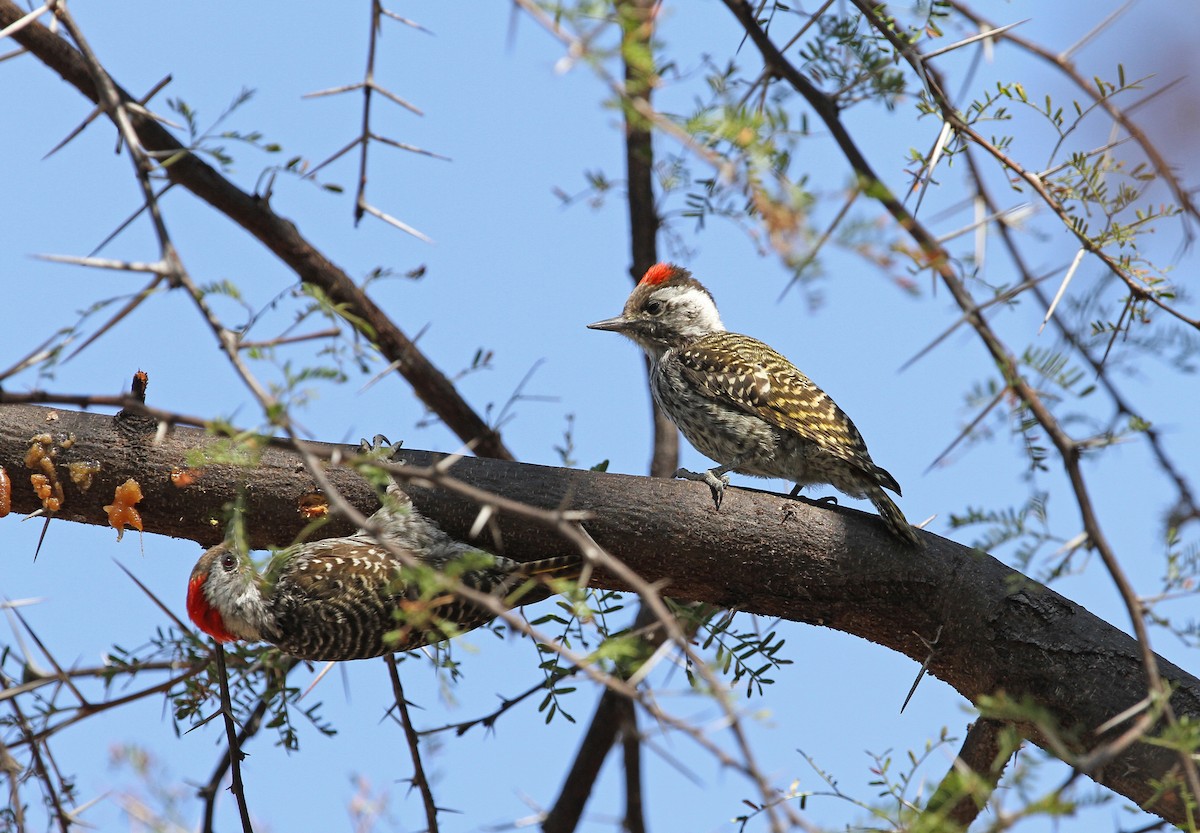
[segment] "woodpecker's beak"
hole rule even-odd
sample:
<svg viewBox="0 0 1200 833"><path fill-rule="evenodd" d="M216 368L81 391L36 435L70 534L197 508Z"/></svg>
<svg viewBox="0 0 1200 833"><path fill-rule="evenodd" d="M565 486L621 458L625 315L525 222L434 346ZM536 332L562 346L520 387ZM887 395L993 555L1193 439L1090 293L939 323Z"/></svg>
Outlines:
<svg viewBox="0 0 1200 833"><path fill-rule="evenodd" d="M631 328L633 322L621 316L592 323L587 325L589 329L610 331L617 332L624 332Z"/></svg>

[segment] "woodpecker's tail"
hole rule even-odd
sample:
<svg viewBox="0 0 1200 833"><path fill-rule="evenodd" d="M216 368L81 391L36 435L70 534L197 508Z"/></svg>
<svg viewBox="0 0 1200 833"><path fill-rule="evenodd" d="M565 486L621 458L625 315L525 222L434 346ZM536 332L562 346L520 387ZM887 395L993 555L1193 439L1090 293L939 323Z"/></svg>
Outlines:
<svg viewBox="0 0 1200 833"><path fill-rule="evenodd" d="M509 603L522 605L540 601L553 595L555 591L546 583L558 580L577 580L582 576L583 560L579 554L570 554L521 563L517 569L509 578L507 585L509 592Z"/></svg>
<svg viewBox="0 0 1200 833"><path fill-rule="evenodd" d="M583 570L583 559L575 553L570 555L557 555L550 558L543 558L536 561L527 561L521 565L520 574L545 581L561 578L570 579L577 579Z"/></svg>
<svg viewBox="0 0 1200 833"><path fill-rule="evenodd" d="M876 508L890 533L907 544L914 546L920 546L920 542L915 530L907 521L901 510L889 496L880 488L875 488L869 492L868 497Z"/></svg>

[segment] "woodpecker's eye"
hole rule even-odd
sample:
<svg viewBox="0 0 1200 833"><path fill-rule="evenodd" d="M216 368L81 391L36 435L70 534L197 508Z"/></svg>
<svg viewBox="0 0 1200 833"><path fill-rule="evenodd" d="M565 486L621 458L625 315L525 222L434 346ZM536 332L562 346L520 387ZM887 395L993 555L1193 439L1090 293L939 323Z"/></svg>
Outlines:
<svg viewBox="0 0 1200 833"><path fill-rule="evenodd" d="M657 315L662 312L664 305L662 301L656 300L650 300L645 306L645 311L651 315Z"/></svg>
<svg viewBox="0 0 1200 833"><path fill-rule="evenodd" d="M235 555L231 553L226 553L222 556L221 563L222 568L226 571L231 571L235 569L237 565L237 560Z"/></svg>

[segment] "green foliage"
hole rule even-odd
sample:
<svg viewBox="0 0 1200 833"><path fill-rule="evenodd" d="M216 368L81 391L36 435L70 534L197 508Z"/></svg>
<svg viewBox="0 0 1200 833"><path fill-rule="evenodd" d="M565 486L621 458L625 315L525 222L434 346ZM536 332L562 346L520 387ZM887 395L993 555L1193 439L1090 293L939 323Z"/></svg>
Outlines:
<svg viewBox="0 0 1200 833"><path fill-rule="evenodd" d="M566 414L566 426L564 430L562 443L554 446L554 450L559 458L560 465L567 468L574 468L578 462L574 456L575 447L574 440L574 424L575 418L574 414Z"/></svg>
<svg viewBox="0 0 1200 833"><path fill-rule="evenodd" d="M574 715L564 707L564 698L572 694L578 689L574 686L559 685L560 681L573 673L554 660L547 660L538 666L546 674L545 693L537 708L539 712L543 714L545 723L550 724L556 716L560 715L570 723L577 723Z"/></svg>
<svg viewBox="0 0 1200 833"><path fill-rule="evenodd" d="M1090 383L1079 385L1088 376L1083 369L1071 365L1071 358L1065 353L1055 349L1028 347L1021 357L1022 364L1035 372L1043 382L1053 385L1063 395L1069 394L1079 398L1089 396L1095 389L1095 385ZM1045 387L1038 386L1041 393L1044 398L1048 392Z"/></svg>
<svg viewBox="0 0 1200 833"><path fill-rule="evenodd" d="M992 694L980 695L975 704L981 716L1001 722L1034 727L1053 746L1059 748L1077 748L1079 741L1079 729L1066 729L1059 725L1053 715L1031 698L1027 697L1013 698L1001 690Z"/></svg>
<svg viewBox="0 0 1200 833"><path fill-rule="evenodd" d="M280 153L283 147L278 143L265 141L262 133L258 131L243 132L236 130L217 131L220 125L254 97L255 91L244 87L208 127L200 127L199 113L181 98L167 99L168 108L182 119L188 135L185 143L191 152L211 158L223 170L228 171L233 167L234 157L222 140L240 143L265 153Z"/></svg>
<svg viewBox="0 0 1200 833"><path fill-rule="evenodd" d="M1178 531L1173 529L1168 531L1166 562L1161 591L1164 595L1173 593L1192 594L1196 593L1200 586L1200 542L1185 543L1180 540Z"/></svg>
<svg viewBox="0 0 1200 833"><path fill-rule="evenodd" d="M869 753L872 759L871 773L875 776L868 784L878 790L872 808L873 815L881 819L894 819L907 826L921 828L923 814L918 802L918 795L921 788L921 767L932 759L941 758L936 752L947 752L956 739L949 736L944 726L939 736L926 742L920 753L908 749L899 760L890 751L880 754Z"/></svg>
<svg viewBox="0 0 1200 833"><path fill-rule="evenodd" d="M1050 530L1047 509L1050 493L1037 490L1021 506L1000 509L969 507L958 513L950 513L949 526L955 530L982 528L980 535L971 542L972 546L984 552L994 552L1007 545L1014 545L1014 560L1020 569L1027 569L1047 544L1061 542ZM1062 572L1064 561L1059 567L1039 576L1039 580L1049 580Z"/></svg>
<svg viewBox="0 0 1200 833"><path fill-rule="evenodd" d="M229 670L230 698L235 720L242 726L262 725L273 731L276 744L292 752L300 749L300 735L293 716L301 717L322 735L336 735L336 729L321 716L321 703L307 702L303 708L297 705L303 690L289 683L288 675L299 663L269 646L260 645L250 646L238 643L226 649L226 663ZM136 665L152 664L166 657L177 656L184 667L200 671L188 675L168 692L176 731L188 731L220 716L220 702L217 669L212 649L206 641L190 633L180 634L168 631L163 638L151 642L144 653L123 656L126 663Z"/></svg>
<svg viewBox="0 0 1200 833"><path fill-rule="evenodd" d="M235 167L236 159L229 144L239 145L266 154L279 154L283 152L282 143L266 140L263 133L257 130L243 131L235 129L217 130L233 114L253 99L255 91L244 87L210 125L202 127L198 111L180 97L167 99L167 108L181 118L187 135L181 141L191 153L210 159L225 173L231 173ZM318 182L311 170L311 163L302 156L292 156L281 164L268 165L259 172L256 193L260 193L265 182L269 194L270 183L277 174L291 175L312 183L327 191L340 194L343 189L339 184ZM179 157L173 157L162 161L163 167L167 167Z"/></svg>
<svg viewBox="0 0 1200 833"><path fill-rule="evenodd" d="M824 14L819 19L813 36L800 46L798 52L804 72L827 89L836 90L836 102L843 109L864 102L881 104L889 110L893 109L907 91L907 77L899 68L890 45L856 15Z"/></svg>
<svg viewBox="0 0 1200 833"><path fill-rule="evenodd" d="M748 629L735 629L733 625L737 617L734 612L714 612L701 626L706 635L699 645L703 651L715 650L712 667L729 678L730 687L737 688L744 680L746 697L764 693L764 687L776 682L768 674L793 662L781 654L786 641L772 629L764 634L760 632L760 623L756 617L750 617ZM700 685L689 662L687 670L689 682L695 687Z"/></svg>
<svg viewBox="0 0 1200 833"><path fill-rule="evenodd" d="M230 424L214 420L208 424L208 433L216 438L201 449L189 451L185 461L189 467L201 468L207 465L227 465L248 468L258 465L263 451L269 443L270 438L258 432L237 430Z"/></svg>
<svg viewBox="0 0 1200 833"><path fill-rule="evenodd" d="M589 658L608 672L626 679L639 662L639 639L620 634L609 636L604 622L624 607L622 595L611 591L589 590L569 586L571 582L556 582L554 589L565 594L567 600L556 600L555 605L559 612L549 612L530 623L536 629L557 624L556 642L564 648L575 651L588 651L592 645L597 645ZM562 681L573 678L579 669L567 662L561 653L549 645L535 641L545 694L538 707L548 724L559 714L573 724L575 717L566 707L564 698L576 692L577 687L560 685Z"/></svg>

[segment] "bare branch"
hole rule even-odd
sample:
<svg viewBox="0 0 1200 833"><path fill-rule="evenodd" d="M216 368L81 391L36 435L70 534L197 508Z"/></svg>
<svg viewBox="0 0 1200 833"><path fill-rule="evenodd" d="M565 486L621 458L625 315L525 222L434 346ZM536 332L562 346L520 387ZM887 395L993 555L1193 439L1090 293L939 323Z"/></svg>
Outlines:
<svg viewBox="0 0 1200 833"><path fill-rule="evenodd" d="M437 817L438 811L422 762L419 749L419 736L412 724L398 671L397 664L394 655L389 654L385 658L394 694L395 702L413 765L413 775L411 782L418 790L422 798L427 822L427 833L438 833L439 829Z"/></svg>
<svg viewBox="0 0 1200 833"><path fill-rule="evenodd" d="M130 120L142 147L148 152L170 154L174 160L165 170L166 175L241 225L296 272L300 279L320 287L333 301L347 305L348 310L370 328L369 336L411 385L422 401L465 442L472 443L476 454L504 459L514 459L498 435L465 401L450 382L349 277L326 258L291 223L274 213L267 202L242 191L189 151L158 123L133 113ZM95 103L98 99L95 83L78 52L63 39L36 22L29 23L13 35L18 42ZM0 26L7 27L27 15L10 0L0 0ZM123 101L132 100L123 90L116 88Z"/></svg>
<svg viewBox="0 0 1200 833"><path fill-rule="evenodd" d="M239 734L234 720L233 709L230 697L224 650L219 643L215 646L216 664L219 681L221 706L228 743L228 749L232 780L230 789L234 796L238 807L243 833L253 833L241 773L240 762L244 756L241 751Z"/></svg>

